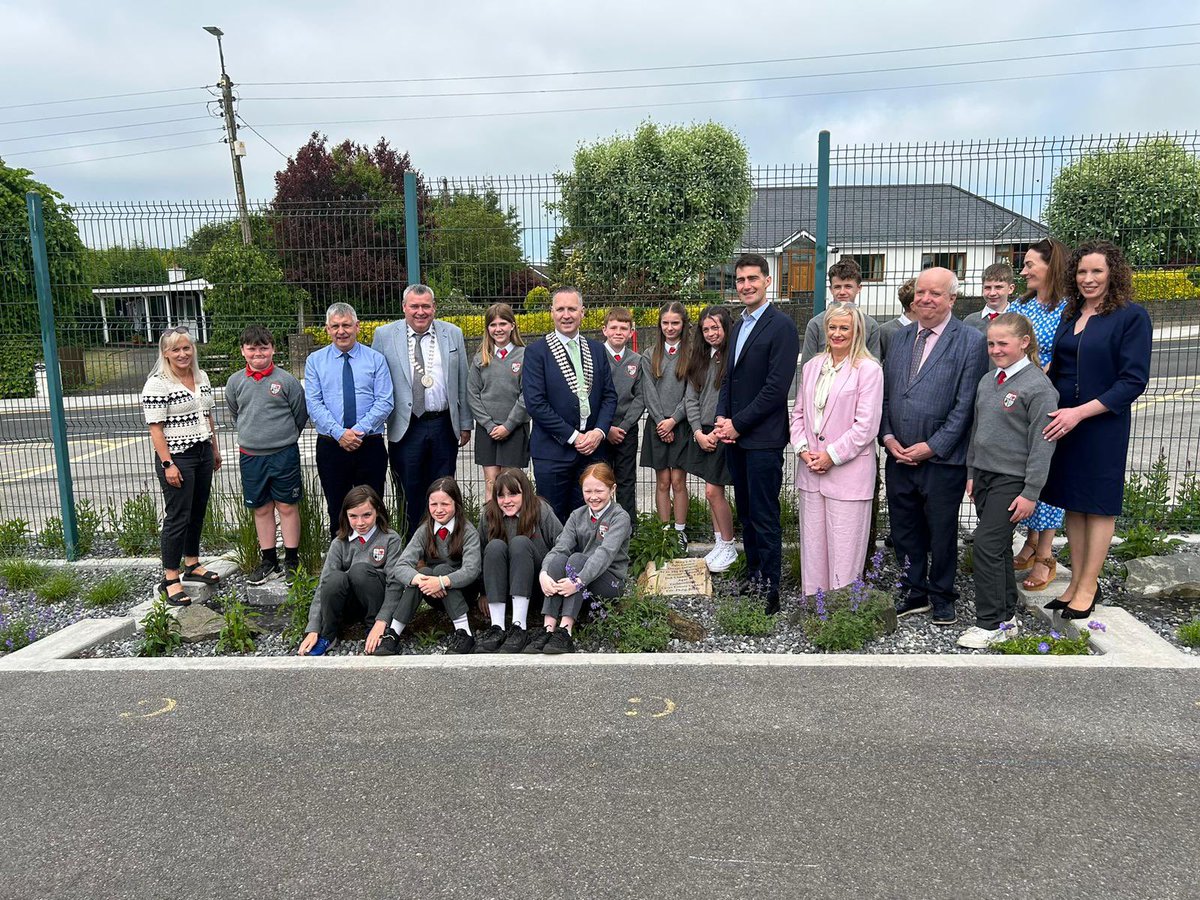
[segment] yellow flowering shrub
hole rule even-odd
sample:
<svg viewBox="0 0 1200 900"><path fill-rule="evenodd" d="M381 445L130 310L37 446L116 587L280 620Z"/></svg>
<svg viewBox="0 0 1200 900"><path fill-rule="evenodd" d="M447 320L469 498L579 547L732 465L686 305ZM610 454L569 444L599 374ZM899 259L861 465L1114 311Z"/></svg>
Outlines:
<svg viewBox="0 0 1200 900"><path fill-rule="evenodd" d="M1140 302L1174 300L1182 300L1200 298L1200 288L1195 285L1186 270L1148 270L1134 273L1132 279L1133 294L1134 300Z"/></svg>

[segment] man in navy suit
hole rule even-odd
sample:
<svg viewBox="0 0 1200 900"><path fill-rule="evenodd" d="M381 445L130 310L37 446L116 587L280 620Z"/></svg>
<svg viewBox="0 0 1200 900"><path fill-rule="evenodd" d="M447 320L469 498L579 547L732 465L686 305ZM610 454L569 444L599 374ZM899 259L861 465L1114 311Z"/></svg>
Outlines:
<svg viewBox="0 0 1200 900"><path fill-rule="evenodd" d="M782 547L780 504L784 449L789 441L788 393L795 376L800 350L799 333L792 319L772 306L766 299L771 282L768 260L758 254L742 254L735 262L735 285L744 308L741 318L735 325L729 342L734 351L721 386L714 433L727 445L726 460L734 483L735 501L742 526L748 578L761 584L766 592L766 612L778 613Z"/></svg>
<svg viewBox="0 0 1200 900"><path fill-rule="evenodd" d="M579 479L586 466L604 460L604 442L615 412L617 399L606 353L602 344L579 334L584 312L583 297L577 288L564 286L555 289L551 297L551 316L556 331L526 347L522 377L524 404L532 420L530 446L537 492L549 502L561 522L584 503Z"/></svg>
<svg viewBox="0 0 1200 900"><path fill-rule="evenodd" d="M880 434L886 451L885 479L894 550L904 570L901 581L903 593L896 610L901 616L932 611L935 626L955 623L958 515L966 484L965 461L978 385L989 365L985 336L951 316L959 284L953 271L932 267L918 275L911 315L916 320L895 333L884 361L885 392Z"/></svg>

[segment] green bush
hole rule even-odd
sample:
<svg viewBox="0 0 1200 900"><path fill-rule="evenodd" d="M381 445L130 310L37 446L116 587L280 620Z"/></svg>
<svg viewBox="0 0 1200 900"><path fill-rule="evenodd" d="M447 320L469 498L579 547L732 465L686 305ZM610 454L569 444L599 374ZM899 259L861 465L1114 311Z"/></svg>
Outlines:
<svg viewBox="0 0 1200 900"><path fill-rule="evenodd" d="M20 554L26 551L28 547L29 529L29 523L25 519L16 518L0 521L0 556L11 556Z"/></svg>
<svg viewBox="0 0 1200 900"><path fill-rule="evenodd" d="M182 638L177 620L169 613L164 597L160 594L154 601L150 609L142 621L143 629L142 637L138 650L138 657L157 657L166 655L172 652L182 644Z"/></svg>
<svg viewBox="0 0 1200 900"><path fill-rule="evenodd" d="M1052 631L1050 635L1025 634L1016 636L994 645L993 649L1003 654L1012 655L1088 655L1090 631L1084 630L1075 638L1066 637Z"/></svg>
<svg viewBox="0 0 1200 900"><path fill-rule="evenodd" d="M160 518L154 498L147 492L142 492L134 497L126 499L119 510L111 503L107 508L107 515L112 532L120 549L128 556L145 556L153 553L159 548L160 530Z"/></svg>
<svg viewBox="0 0 1200 900"><path fill-rule="evenodd" d="M35 376L34 367L41 357L41 344L37 341L32 341L25 338L16 339L10 338L0 340L0 399L31 398L35 396Z"/></svg>
<svg viewBox="0 0 1200 900"><path fill-rule="evenodd" d="M1183 625L1177 630L1177 638L1186 646L1195 648L1200 647L1200 618L1196 618L1190 622Z"/></svg>
<svg viewBox="0 0 1200 900"><path fill-rule="evenodd" d="M818 591L814 605L811 609L805 605L799 612L799 620L807 637L817 648L830 652L860 650L870 641L885 633L889 626L889 619L894 617L894 598L890 592L874 585L878 583L881 570L876 566L876 574L868 576L867 582L859 579L851 586L827 593Z"/></svg>
<svg viewBox="0 0 1200 900"><path fill-rule="evenodd" d="M672 634L668 619L669 607L662 599L635 589L632 593L616 600L598 604L592 621L587 627L588 640L594 638L602 643L614 646L617 651L623 653L646 652L664 652L668 647Z"/></svg>
<svg viewBox="0 0 1200 900"><path fill-rule="evenodd" d="M1134 272L1132 277L1133 299L1138 302L1183 300L1200 298L1200 290L1185 270L1155 270Z"/></svg>
<svg viewBox="0 0 1200 900"><path fill-rule="evenodd" d="M36 627L32 618L26 613L11 614L0 610L0 649L8 651L17 651L27 646L37 639Z"/></svg>
<svg viewBox="0 0 1200 900"><path fill-rule="evenodd" d="M216 653L253 653L256 647L253 635L252 620L258 617L257 613L249 610L244 602L233 593L228 593L221 598L220 604L224 612L224 623L218 637Z"/></svg>
<svg viewBox="0 0 1200 900"><path fill-rule="evenodd" d="M1167 538L1156 528L1147 524L1134 524L1121 531L1122 543L1112 547L1111 554L1114 558L1124 561L1169 553L1181 541Z"/></svg>
<svg viewBox="0 0 1200 900"><path fill-rule="evenodd" d="M10 590L17 591L26 591L34 589L50 577L52 571L49 566L32 560L20 558L11 558L0 561L0 575L6 582Z"/></svg>
<svg viewBox="0 0 1200 900"><path fill-rule="evenodd" d="M309 613L319 579L319 571L309 575L309 571L302 563L288 588L287 597L279 609L285 623L281 638L285 644L294 647L299 645L306 633Z"/></svg>
<svg viewBox="0 0 1200 900"><path fill-rule="evenodd" d="M776 616L766 614L764 601L760 598L738 597L727 597L720 601L716 608L716 620L718 625L726 634L756 637L770 634L774 629L776 622Z"/></svg>
<svg viewBox="0 0 1200 900"><path fill-rule="evenodd" d="M318 477L313 476L306 487L304 494L298 506L301 528L301 534L298 554L300 566L307 571L319 573L322 567L325 553L329 545L329 537L327 515L324 494Z"/></svg>
<svg viewBox="0 0 1200 900"><path fill-rule="evenodd" d="M83 595L83 603L85 607L106 607L126 600L130 597L133 587L131 580L127 576L118 573L107 576L99 582L89 588Z"/></svg>
<svg viewBox="0 0 1200 900"><path fill-rule="evenodd" d="M51 603L61 602L78 594L80 586L80 578L72 569L59 569L53 573L34 590L40 600Z"/></svg>
<svg viewBox="0 0 1200 900"><path fill-rule="evenodd" d="M94 547L95 540L101 529L102 519L99 511L95 508L90 499L85 498L77 501L75 511L78 538L76 550L78 556L85 556L91 553ZM65 537L61 517L54 516L47 519L45 527L38 534L38 541L45 548L60 553L66 553Z"/></svg>
<svg viewBox="0 0 1200 900"><path fill-rule="evenodd" d="M674 529L670 525L665 526L654 513L639 513L629 544L630 565L629 574L631 579L635 579L643 573L651 561L658 567L677 557L679 550L678 538Z"/></svg>
<svg viewBox="0 0 1200 900"><path fill-rule="evenodd" d="M527 294L523 303L523 308L526 313L530 313L543 311L549 308L550 304L550 292L548 288L539 285L531 289Z"/></svg>

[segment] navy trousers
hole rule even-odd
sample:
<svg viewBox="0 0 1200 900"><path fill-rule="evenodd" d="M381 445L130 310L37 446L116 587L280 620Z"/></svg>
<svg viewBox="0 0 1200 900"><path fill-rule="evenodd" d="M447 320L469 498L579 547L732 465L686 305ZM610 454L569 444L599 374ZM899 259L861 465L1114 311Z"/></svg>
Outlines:
<svg viewBox="0 0 1200 900"><path fill-rule="evenodd" d="M767 602L772 606L778 603L781 577L782 533L780 518L780 501L783 473L783 449L746 449L731 444L726 446L726 463L733 480L736 508L742 529L748 579L761 581L767 590Z"/></svg>
<svg viewBox="0 0 1200 900"><path fill-rule="evenodd" d="M540 458L532 458L536 492L548 502L561 522L565 523L568 516L584 504L580 479L584 470L594 463L606 461L604 443L590 457L576 453L573 460L568 461Z"/></svg>
<svg viewBox="0 0 1200 900"><path fill-rule="evenodd" d="M398 499L402 498L406 512L408 540L413 536L426 510L428 487L437 478L455 475L459 444L449 413L443 412L412 420L403 438L397 442L388 442L388 454L393 480Z"/></svg>
<svg viewBox="0 0 1200 900"><path fill-rule="evenodd" d="M935 611L952 609L958 598L955 582L957 567L958 511L965 492L966 466L925 462L915 467L898 463L889 453L886 463L885 478L893 547L898 561L903 569L901 584L907 598L916 601L929 600Z"/></svg>
<svg viewBox="0 0 1200 900"><path fill-rule="evenodd" d="M336 535L342 505L346 494L354 487L368 484L383 498L386 480L387 456L382 435L366 435L359 449L355 451L346 451L335 439L321 434L316 441L315 457L318 474L327 503L331 535Z"/></svg>

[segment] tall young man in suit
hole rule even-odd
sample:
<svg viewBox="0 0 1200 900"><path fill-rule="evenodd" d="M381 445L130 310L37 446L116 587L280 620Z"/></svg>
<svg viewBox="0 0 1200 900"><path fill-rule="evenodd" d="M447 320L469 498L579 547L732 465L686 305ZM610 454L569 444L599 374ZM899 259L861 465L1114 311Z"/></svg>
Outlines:
<svg viewBox="0 0 1200 900"><path fill-rule="evenodd" d="M455 475L458 449L468 442L474 423L467 400L468 361L463 333L456 325L436 320L436 305L433 290L422 284L408 285L403 294L404 321L383 325L375 331L371 346L385 357L391 371L394 390L394 406L388 421L388 456L397 493L404 497L409 539L416 530L425 511L428 486L439 477Z"/></svg>
<svg viewBox="0 0 1200 900"><path fill-rule="evenodd" d="M556 330L526 347L522 383L525 406L532 419L530 447L537 490L550 504L561 522L565 522L570 513L584 504L579 478L586 466L605 459L605 443L616 409L617 399L606 351L601 343L584 337L580 332L584 310L583 297L577 288L564 286L555 289L551 297L551 317Z"/></svg>
<svg viewBox="0 0 1200 900"><path fill-rule="evenodd" d="M784 449L789 441L788 393L796 373L800 348L799 332L792 320L771 305L766 296L771 283L769 264L760 254L742 254L735 262L735 284L744 310L730 337L731 358L722 383L714 432L727 446L726 459L734 484L735 500L742 527L748 577L765 588L767 613L779 611L782 545L780 506Z"/></svg>
<svg viewBox="0 0 1200 900"><path fill-rule="evenodd" d="M935 626L955 623L957 594L954 583L957 566L958 511L965 492L966 476L965 458L973 417L977 385L990 365L983 334L952 317L952 308L959 288L955 274L946 268L930 268L918 275L912 311L915 321L894 335L884 362L884 405L880 432L886 452L885 477L893 545L904 572L901 579L903 594L896 607L900 616L931 611Z"/></svg>

